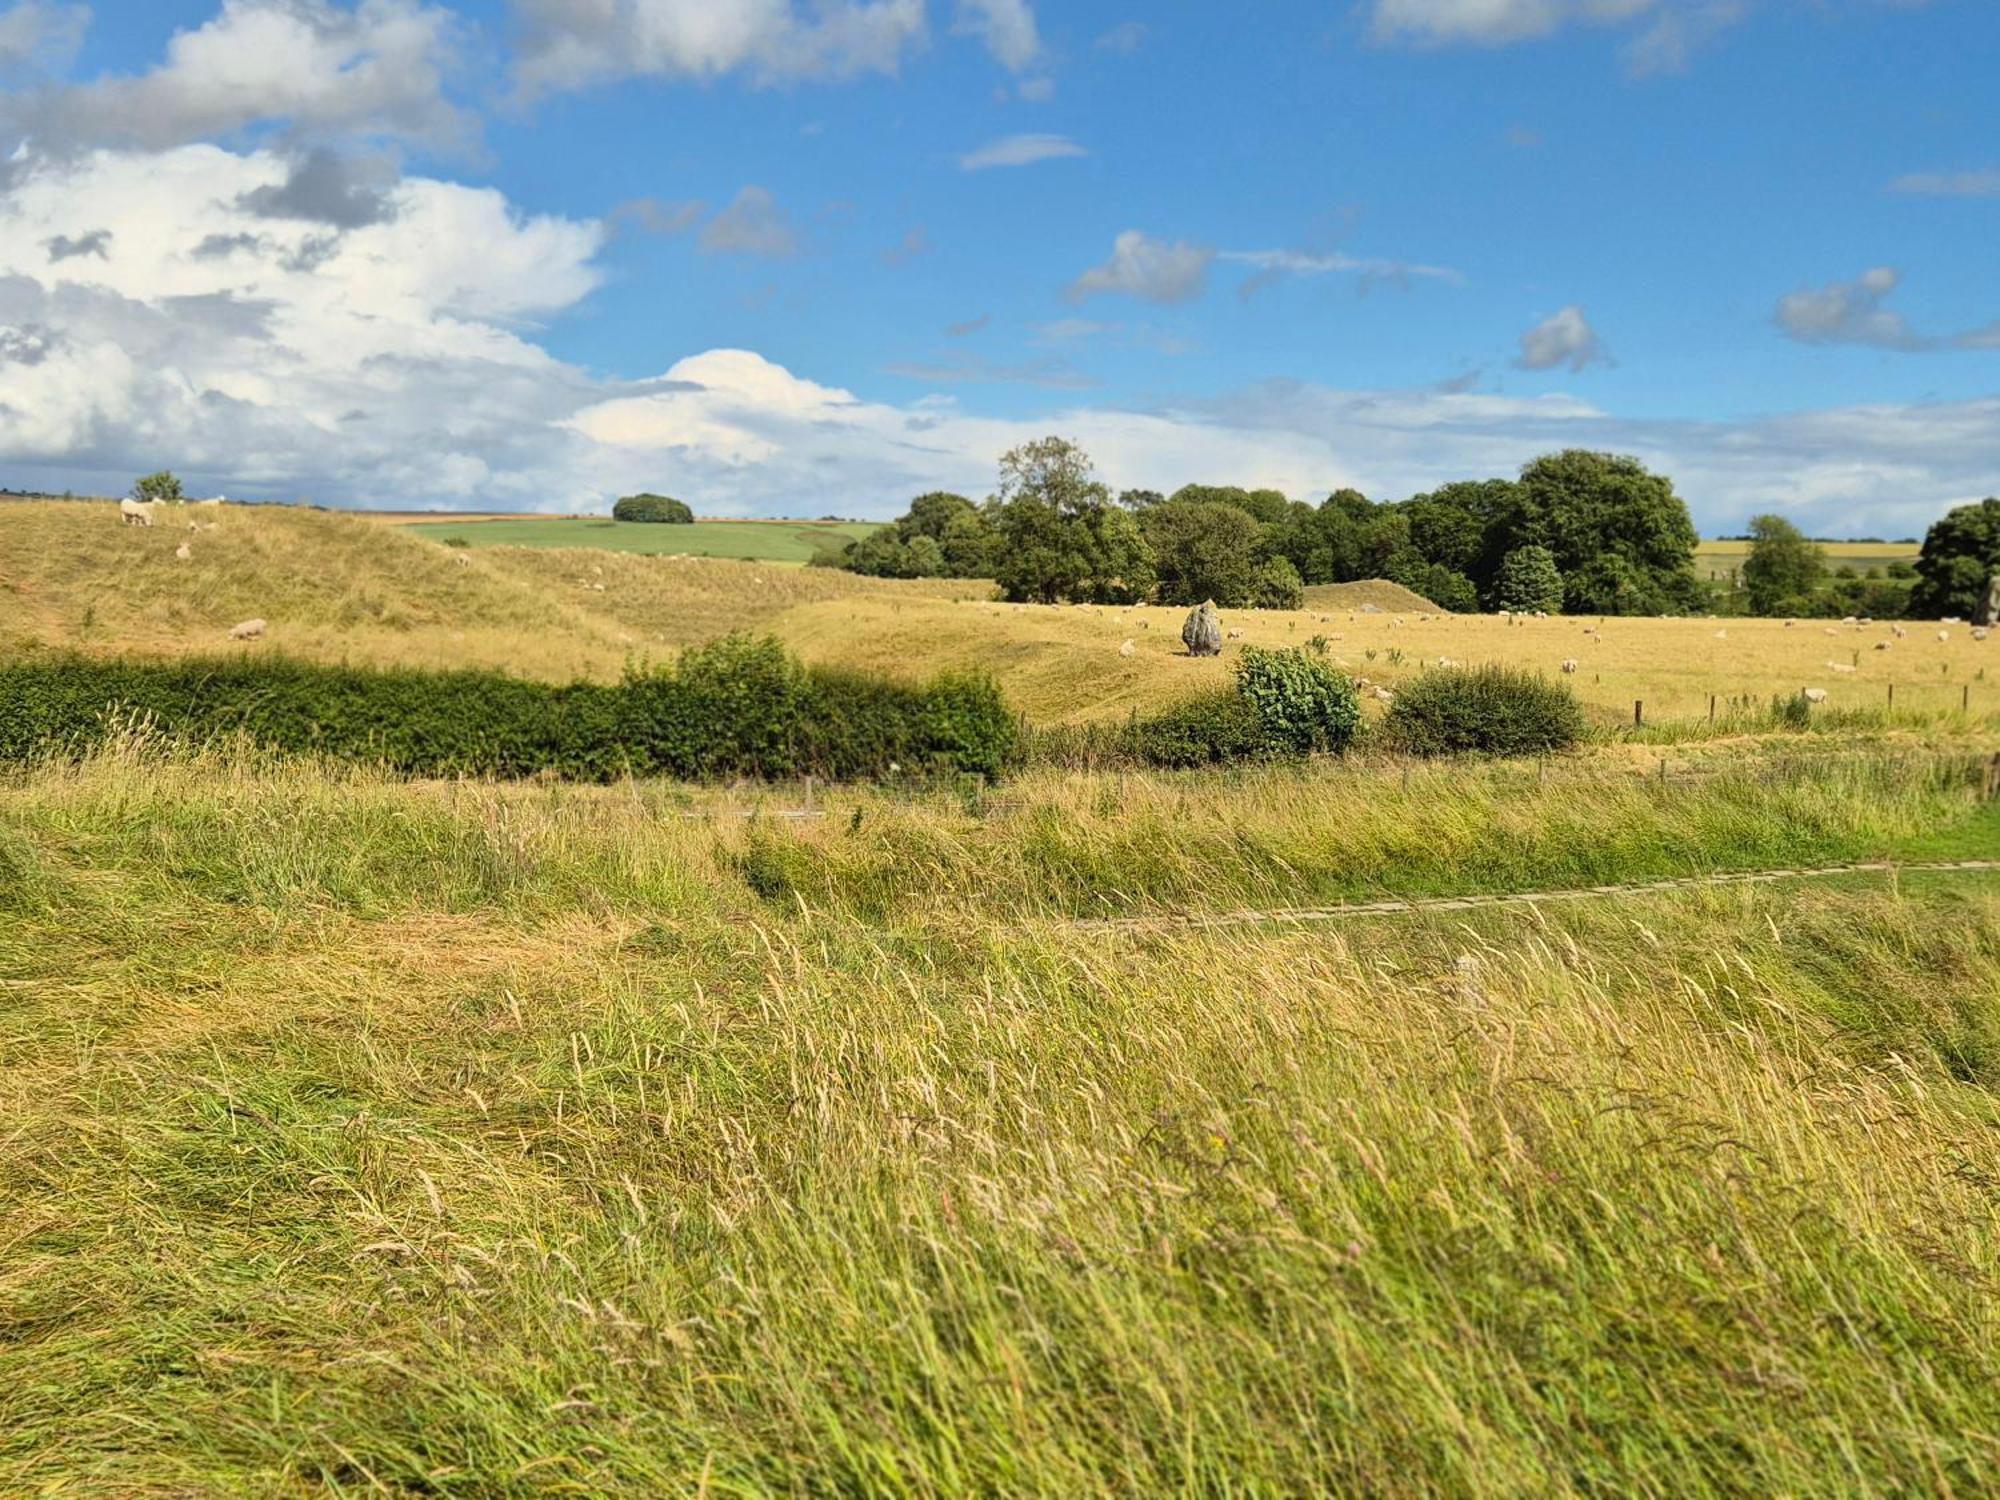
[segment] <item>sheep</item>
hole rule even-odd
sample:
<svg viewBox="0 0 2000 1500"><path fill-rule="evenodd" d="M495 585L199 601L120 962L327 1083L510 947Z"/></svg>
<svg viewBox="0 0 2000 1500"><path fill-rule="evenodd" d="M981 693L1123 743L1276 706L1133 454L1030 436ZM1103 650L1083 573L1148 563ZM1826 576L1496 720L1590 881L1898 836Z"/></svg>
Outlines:
<svg viewBox="0 0 2000 1500"><path fill-rule="evenodd" d="M154 525L153 504L128 498L120 500L120 511L123 524L149 527Z"/></svg>
<svg viewBox="0 0 2000 1500"><path fill-rule="evenodd" d="M1129 658L1135 654L1136 650L1135 640L1129 638L1124 640L1119 648L1119 654L1123 657Z"/></svg>
<svg viewBox="0 0 2000 1500"><path fill-rule="evenodd" d="M1891 649L1891 642L1885 641L1879 641L1874 644L1873 650L1878 651L1886 651Z"/></svg>
<svg viewBox="0 0 2000 1500"><path fill-rule="evenodd" d="M1724 640L1728 639L1728 632L1725 627L1714 632L1714 638L1720 640Z"/></svg>
<svg viewBox="0 0 2000 1500"><path fill-rule="evenodd" d="M1372 689L1373 697L1385 703L1393 703L1395 695L1387 688L1377 685Z"/></svg>
<svg viewBox="0 0 2000 1500"><path fill-rule="evenodd" d="M1828 696L1826 690L1818 688L1804 689L1803 696L1807 703L1816 705L1826 703Z"/></svg>
<svg viewBox="0 0 2000 1500"><path fill-rule="evenodd" d="M1950 631L1941 629L1937 633L1937 639L1941 642L1948 642L1950 638Z"/></svg>
<svg viewBox="0 0 2000 1500"><path fill-rule="evenodd" d="M1989 631L1985 628L1976 628L1971 632L1972 638L1976 641L1985 641L1989 635Z"/></svg>
<svg viewBox="0 0 2000 1500"><path fill-rule="evenodd" d="M1579 669L1580 663L1574 658L1563 659L1560 665L1561 672L1566 675L1574 675Z"/></svg>
<svg viewBox="0 0 2000 1500"><path fill-rule="evenodd" d="M175 552L176 559L182 561L192 560L192 553L191 548L186 542L182 542L177 548Z"/></svg>
<svg viewBox="0 0 2000 1500"><path fill-rule="evenodd" d="M253 618L238 623L229 630L229 638L233 640L253 640L263 636L267 628L266 621L261 618Z"/></svg>
<svg viewBox="0 0 2000 1500"><path fill-rule="evenodd" d="M1825 664L1827 669L1838 674L1852 674L1857 670L1853 665L1829 661Z"/></svg>
<svg viewBox="0 0 2000 1500"><path fill-rule="evenodd" d="M1454 669L1464 665L1459 661L1442 655L1437 658L1436 665L1441 668Z"/></svg>
<svg viewBox="0 0 2000 1500"><path fill-rule="evenodd" d="M1907 633L1906 629L1900 625L1892 625L1891 629L1894 636L1899 639L1906 637Z"/></svg>
<svg viewBox="0 0 2000 1500"><path fill-rule="evenodd" d="M1242 638L1244 633L1241 628L1234 628L1226 632L1227 639L1234 640Z"/></svg>
<svg viewBox="0 0 2000 1500"><path fill-rule="evenodd" d="M461 553L455 555L453 560L456 566L463 568L471 566L471 558Z"/></svg>
<svg viewBox="0 0 2000 1500"><path fill-rule="evenodd" d="M1836 636L1840 633L1837 628L1829 626L1823 628L1823 634L1830 636Z"/></svg>

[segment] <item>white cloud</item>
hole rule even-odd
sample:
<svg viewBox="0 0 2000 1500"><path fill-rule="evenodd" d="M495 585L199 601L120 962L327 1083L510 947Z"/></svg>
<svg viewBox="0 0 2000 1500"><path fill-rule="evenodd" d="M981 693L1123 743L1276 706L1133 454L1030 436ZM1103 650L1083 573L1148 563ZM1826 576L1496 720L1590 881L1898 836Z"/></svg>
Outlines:
<svg viewBox="0 0 2000 1500"><path fill-rule="evenodd" d="M702 228L698 242L704 252L715 254L740 254L776 258L794 256L800 247L789 219L770 192L760 186L748 185L741 189L733 200Z"/></svg>
<svg viewBox="0 0 2000 1500"><path fill-rule="evenodd" d="M2000 348L2000 322L1943 336L1919 333L1900 312L1883 305L1902 280L1894 267L1872 267L1855 280L1795 291L1781 298L1774 313L1777 324L1791 339L1811 344L1855 344L1911 352L1943 350L1982 350Z"/></svg>
<svg viewBox="0 0 2000 1500"><path fill-rule="evenodd" d="M1097 50L1120 56L1129 56L1138 51L1145 43L1150 31L1144 23L1137 21L1126 21L1114 26L1099 36L1093 44Z"/></svg>
<svg viewBox="0 0 2000 1500"><path fill-rule="evenodd" d="M90 20L89 8L83 4L61 3L57 0L22 0L0 12L0 71L24 66L53 71L67 65L81 45Z"/></svg>
<svg viewBox="0 0 2000 1500"><path fill-rule="evenodd" d="M1034 65L1041 57L1042 47L1033 10L1026 0L958 0L953 30L957 32L977 36L996 60L1012 72L1021 72Z"/></svg>
<svg viewBox="0 0 2000 1500"><path fill-rule="evenodd" d="M1076 303L1098 294L1121 294L1161 303L1176 303L1194 299L1205 289L1208 270L1216 255L1212 249L1176 242L1158 241L1137 230L1127 230L1117 235L1110 260L1081 274L1067 290L1068 299Z"/></svg>
<svg viewBox="0 0 2000 1500"><path fill-rule="evenodd" d="M409 139L435 146L464 145L477 127L445 98L444 79L454 55L456 23L450 11L415 0L363 0L351 12L321 0L226 0L212 21L172 36L163 62L149 73L0 95L0 123L55 147L100 145L160 148L230 134L255 123L282 122L307 136L354 135Z"/></svg>
<svg viewBox="0 0 2000 1500"><path fill-rule="evenodd" d="M760 82L895 72L908 52L922 45L926 32L924 0L715 0L513 0L523 37L516 69L521 86L530 94L643 75L713 78L744 70Z"/></svg>
<svg viewBox="0 0 2000 1500"><path fill-rule="evenodd" d="M1594 363L1607 362L1609 357L1599 337L1579 306L1573 304L1563 308L1520 335L1520 353L1515 362L1522 370L1541 371L1566 366L1571 372L1581 372Z"/></svg>
<svg viewBox="0 0 2000 1500"><path fill-rule="evenodd" d="M1374 0L1371 13L1374 30L1379 39L1434 44L1464 44L1496 46L1544 36L1572 23L1605 23L1628 20L1654 9L1659 0Z"/></svg>
<svg viewBox="0 0 2000 1500"><path fill-rule="evenodd" d="M1219 251L1219 260L1253 267L1259 274L1244 284L1246 293L1285 275L1356 274L1366 285L1381 282L1405 284L1413 280L1428 279L1462 285L1465 277L1455 269L1383 258L1356 257L1337 252L1317 253L1286 249Z"/></svg>
<svg viewBox="0 0 2000 1500"><path fill-rule="evenodd" d="M1902 195L1939 197L2000 197L2000 168L1949 172L1922 172L1907 174L1892 181L1888 190Z"/></svg>
<svg viewBox="0 0 2000 1500"><path fill-rule="evenodd" d="M1018 134L997 139L959 157L958 164L963 171L975 171L1001 167L1018 167L1053 159L1081 157L1089 154L1085 148L1063 136L1050 134Z"/></svg>

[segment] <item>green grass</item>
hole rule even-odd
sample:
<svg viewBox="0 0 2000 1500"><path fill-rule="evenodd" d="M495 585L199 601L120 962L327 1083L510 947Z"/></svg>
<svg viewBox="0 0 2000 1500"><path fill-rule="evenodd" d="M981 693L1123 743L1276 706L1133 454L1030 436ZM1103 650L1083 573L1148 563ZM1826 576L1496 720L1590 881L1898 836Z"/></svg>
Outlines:
<svg viewBox="0 0 2000 1500"><path fill-rule="evenodd" d="M678 555L803 564L823 545L863 537L875 528L874 523L850 523L699 520L690 525L628 523L596 518L533 518L409 524L401 529L439 541L457 537L471 547L512 546L547 548L591 548L650 555Z"/></svg>
<svg viewBox="0 0 2000 1500"><path fill-rule="evenodd" d="M1992 826L1950 777L1771 767L1768 814L1737 797L1708 810L1584 760L1529 778L1492 766L1404 789L1336 769L1241 778L1030 778L1013 809L843 791L810 835L828 850L897 851L876 891L802 900L753 890L757 852L781 834L719 792L398 784L295 764L159 756L131 744L89 763L0 779L0 1490L114 1494L1661 1495L1988 1493L2000 1482L2000 1218L1990 1161L2000 1075L2000 879L1726 889L1309 930L1123 936L1077 929L1040 888L1053 825L1090 856L1087 888L1222 907L1338 858L1357 889L1545 868L1546 853L1486 849L1559 816L1605 874L1818 849L1903 846Z"/></svg>

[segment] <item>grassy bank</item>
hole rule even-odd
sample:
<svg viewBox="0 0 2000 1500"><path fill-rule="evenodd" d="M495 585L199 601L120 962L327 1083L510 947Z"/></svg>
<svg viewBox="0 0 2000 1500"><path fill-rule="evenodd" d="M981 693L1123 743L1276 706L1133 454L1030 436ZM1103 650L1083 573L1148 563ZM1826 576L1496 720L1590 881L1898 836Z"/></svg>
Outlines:
<svg viewBox="0 0 2000 1500"><path fill-rule="evenodd" d="M810 835L858 880L849 847L904 859L898 891L805 903L760 897L741 860L772 827L680 789L421 786L237 760L163 761L127 748L88 764L9 777L0 796L0 1490L171 1493L1146 1495L1166 1493L1982 1493L2000 1480L1992 1089L2000 1085L2000 880L1728 890L1317 931L1109 937L1043 918L1104 879L1043 890L1052 820L1103 865L1119 827L1140 824L1119 891L1234 899L1355 848L1343 879L1379 889L1422 842L1396 829L1447 789L1390 780L1365 797L1313 779L1030 781L1014 811L844 794ZM1560 814L1624 871L1754 815L1746 798L1714 821L1600 766L1554 793L1479 777L1429 821L1428 881L1495 874L1485 846ZM1978 828L1962 788L1862 770L1774 785L1760 852L1913 842Z"/></svg>
<svg viewBox="0 0 2000 1500"><path fill-rule="evenodd" d="M599 517L505 519L485 518L404 523L410 533L434 541L471 547L583 548L649 555L678 555L802 565L820 549L868 535L876 526L870 523L703 520L683 525L625 523Z"/></svg>

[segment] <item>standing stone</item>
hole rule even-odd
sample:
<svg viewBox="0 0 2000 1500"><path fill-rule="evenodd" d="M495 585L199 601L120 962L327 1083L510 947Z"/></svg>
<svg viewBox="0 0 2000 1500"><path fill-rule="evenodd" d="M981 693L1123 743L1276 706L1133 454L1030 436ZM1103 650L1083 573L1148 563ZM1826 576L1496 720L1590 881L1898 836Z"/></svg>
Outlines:
<svg viewBox="0 0 2000 1500"><path fill-rule="evenodd" d="M2000 623L2000 573L1991 577L1983 600L1975 614L1975 623L1989 627Z"/></svg>
<svg viewBox="0 0 2000 1500"><path fill-rule="evenodd" d="M1223 637L1218 614L1212 601L1206 601L1189 614L1183 626L1181 636L1191 656L1199 657L1220 655Z"/></svg>

